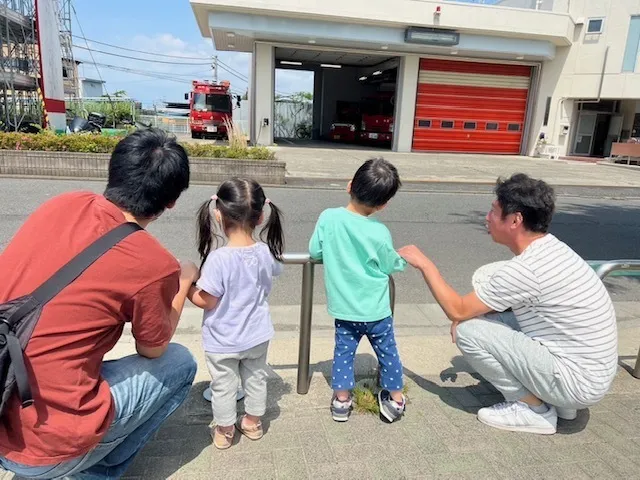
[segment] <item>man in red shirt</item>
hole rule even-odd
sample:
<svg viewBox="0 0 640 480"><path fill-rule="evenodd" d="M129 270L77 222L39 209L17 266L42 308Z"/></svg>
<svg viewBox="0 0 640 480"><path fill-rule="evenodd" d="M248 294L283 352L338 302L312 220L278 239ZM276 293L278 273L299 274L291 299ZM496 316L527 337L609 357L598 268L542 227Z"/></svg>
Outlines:
<svg viewBox="0 0 640 480"><path fill-rule="evenodd" d="M128 236L100 258L72 283L46 304L25 351L25 357L34 404L23 409L16 393L10 400L0 422L0 466L23 477L46 479L64 477L118 478L122 475L137 453L171 413L185 401L198 367L191 353L183 346L169 343L175 332L188 290L200 273L193 263L180 264L160 243L144 229ZM5 302L33 291L63 265L103 234L125 222L135 222L144 228L174 204L189 184L189 163L185 150L164 132L154 129L135 131L117 145L110 160L108 184L104 195L82 192L63 194L45 203L29 217L0 256L0 271L4 273L0 286L0 302ZM105 363L102 358L119 340L126 322L130 322L138 354Z"/></svg>

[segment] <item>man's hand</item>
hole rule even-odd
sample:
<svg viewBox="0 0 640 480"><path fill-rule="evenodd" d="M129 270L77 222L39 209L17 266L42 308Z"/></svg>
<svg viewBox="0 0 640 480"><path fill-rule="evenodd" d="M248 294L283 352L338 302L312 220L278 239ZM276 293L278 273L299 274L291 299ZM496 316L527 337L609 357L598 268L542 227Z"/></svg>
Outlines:
<svg viewBox="0 0 640 480"><path fill-rule="evenodd" d="M409 245L411 246L406 246L399 249L398 252L409 264L416 268L420 269L426 264L432 263L422 252L419 248L414 245Z"/></svg>
<svg viewBox="0 0 640 480"><path fill-rule="evenodd" d="M200 272L197 266L193 262L189 261L182 261L180 267L181 265L180 280L181 284L185 284L190 285L198 280L200 276Z"/></svg>

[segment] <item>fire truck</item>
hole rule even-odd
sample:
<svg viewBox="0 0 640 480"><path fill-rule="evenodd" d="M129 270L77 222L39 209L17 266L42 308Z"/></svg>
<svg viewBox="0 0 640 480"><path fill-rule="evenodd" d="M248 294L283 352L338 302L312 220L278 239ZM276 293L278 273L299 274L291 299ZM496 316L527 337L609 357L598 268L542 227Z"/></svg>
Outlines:
<svg viewBox="0 0 640 480"><path fill-rule="evenodd" d="M225 120L232 121L233 100L230 90L230 84L226 80L218 84L213 82L193 80L192 85L192 90L189 94L185 94L185 100L190 100L189 123L192 138L200 138L211 137L224 139L228 138Z"/></svg>
<svg viewBox="0 0 640 480"><path fill-rule="evenodd" d="M334 141L348 143L355 143L357 132L360 126L361 122L360 106L359 102L338 101L336 107L336 114L334 123L332 123L329 134L329 138Z"/></svg>
<svg viewBox="0 0 640 480"><path fill-rule="evenodd" d="M392 142L394 129L394 92L378 92L373 96L363 99L361 106L361 124L358 133L358 138L361 143L388 144Z"/></svg>

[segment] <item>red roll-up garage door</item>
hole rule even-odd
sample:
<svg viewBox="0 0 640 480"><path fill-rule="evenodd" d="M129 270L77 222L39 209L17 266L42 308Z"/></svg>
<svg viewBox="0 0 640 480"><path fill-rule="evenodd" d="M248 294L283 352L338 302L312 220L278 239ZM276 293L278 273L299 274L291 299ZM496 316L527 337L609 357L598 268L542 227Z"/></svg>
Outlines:
<svg viewBox="0 0 640 480"><path fill-rule="evenodd" d="M413 142L413 150L420 151L473 153L520 154L526 115L527 100L530 86L531 70L529 66L432 59L421 59Z"/></svg>

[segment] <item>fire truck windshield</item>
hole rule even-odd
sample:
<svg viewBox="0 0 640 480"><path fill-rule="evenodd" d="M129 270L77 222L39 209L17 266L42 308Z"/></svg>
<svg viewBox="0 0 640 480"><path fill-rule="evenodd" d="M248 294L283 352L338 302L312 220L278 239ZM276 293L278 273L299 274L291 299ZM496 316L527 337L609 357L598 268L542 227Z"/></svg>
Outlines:
<svg viewBox="0 0 640 480"><path fill-rule="evenodd" d="M394 113L394 107L392 103L388 100L382 99L367 99L362 105L362 113L366 115L377 115L392 116Z"/></svg>
<svg viewBox="0 0 640 480"><path fill-rule="evenodd" d="M208 112L222 112L227 113L231 112L231 105L230 96L223 94L213 94L195 93L193 99L193 109L197 111Z"/></svg>

